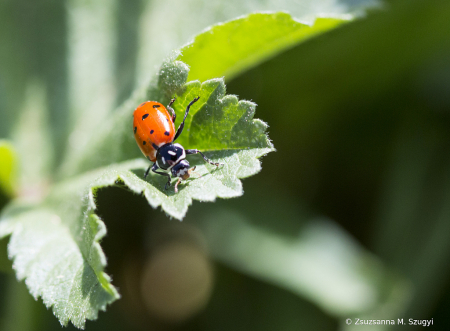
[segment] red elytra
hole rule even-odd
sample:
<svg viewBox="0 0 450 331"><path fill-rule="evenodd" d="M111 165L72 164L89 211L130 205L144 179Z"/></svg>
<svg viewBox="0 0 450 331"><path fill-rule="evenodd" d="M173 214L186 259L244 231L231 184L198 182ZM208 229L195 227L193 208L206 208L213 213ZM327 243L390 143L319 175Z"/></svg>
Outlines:
<svg viewBox="0 0 450 331"><path fill-rule="evenodd" d="M167 110L161 103L153 101L148 101L141 104L135 109L134 113L133 128L136 141L141 151L150 161L155 162L157 149L163 145L173 141L175 134L175 129L172 117Z"/></svg>

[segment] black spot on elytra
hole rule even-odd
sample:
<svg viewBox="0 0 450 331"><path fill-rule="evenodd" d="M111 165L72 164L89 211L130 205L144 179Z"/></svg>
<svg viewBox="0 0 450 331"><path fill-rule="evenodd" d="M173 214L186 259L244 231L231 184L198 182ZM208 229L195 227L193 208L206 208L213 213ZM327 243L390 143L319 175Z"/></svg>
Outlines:
<svg viewBox="0 0 450 331"><path fill-rule="evenodd" d="M162 106L158 104L156 104L152 106L154 107L152 108L158 108Z"/></svg>
<svg viewBox="0 0 450 331"><path fill-rule="evenodd" d="M140 104L139 107L141 107L148 102L144 102Z"/></svg>
<svg viewBox="0 0 450 331"><path fill-rule="evenodd" d="M169 136L171 134L167 131L166 130L164 134L167 136Z"/></svg>
<svg viewBox="0 0 450 331"><path fill-rule="evenodd" d="M153 148L156 150L160 149L159 148L156 144L152 143Z"/></svg>
<svg viewBox="0 0 450 331"><path fill-rule="evenodd" d="M143 145L146 145L146 141L143 141Z"/></svg>
<svg viewBox="0 0 450 331"><path fill-rule="evenodd" d="M142 116L142 120L145 120L149 115L150 114L145 114Z"/></svg>
<svg viewBox="0 0 450 331"><path fill-rule="evenodd" d="M138 127L134 127L134 134L136 134L137 128Z"/></svg>
<svg viewBox="0 0 450 331"><path fill-rule="evenodd" d="M152 130L151 129L150 134L153 134L154 132L154 130Z"/></svg>

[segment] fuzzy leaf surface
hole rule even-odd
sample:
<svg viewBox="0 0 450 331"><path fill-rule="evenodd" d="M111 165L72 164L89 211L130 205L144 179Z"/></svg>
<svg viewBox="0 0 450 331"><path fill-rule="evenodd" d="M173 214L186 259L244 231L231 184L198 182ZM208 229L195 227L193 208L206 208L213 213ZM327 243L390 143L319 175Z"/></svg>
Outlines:
<svg viewBox="0 0 450 331"><path fill-rule="evenodd" d="M8 247L8 257L13 260L13 267L19 280L24 280L30 292L36 299L40 297L48 308L52 307L54 313L63 326L70 321L78 328L84 328L85 319L96 319L99 310L105 310L108 304L120 297L111 283L109 278L103 270L106 264L106 259L99 243L106 233L105 224L94 214L93 181L98 175L94 173L77 180L56 185L42 204L31 206L26 206L16 203L5 210L0 219L0 238L11 235Z"/></svg>

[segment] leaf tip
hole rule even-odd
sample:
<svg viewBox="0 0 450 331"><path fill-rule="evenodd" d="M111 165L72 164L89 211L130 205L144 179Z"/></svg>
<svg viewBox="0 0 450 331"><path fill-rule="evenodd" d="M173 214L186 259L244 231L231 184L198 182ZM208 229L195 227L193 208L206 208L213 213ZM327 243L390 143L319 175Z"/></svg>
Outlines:
<svg viewBox="0 0 450 331"><path fill-rule="evenodd" d="M170 97L178 92L180 92L187 80L188 75L189 71L189 67L186 63L177 60L173 61L169 60L163 63L159 71L158 84L159 89L166 92L167 96Z"/></svg>

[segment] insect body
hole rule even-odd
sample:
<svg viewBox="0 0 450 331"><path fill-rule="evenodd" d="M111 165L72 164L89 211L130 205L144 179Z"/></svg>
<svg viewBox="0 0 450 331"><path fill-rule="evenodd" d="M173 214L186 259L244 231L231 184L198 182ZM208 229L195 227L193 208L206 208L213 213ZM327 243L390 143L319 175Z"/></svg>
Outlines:
<svg viewBox="0 0 450 331"><path fill-rule="evenodd" d="M186 109L183 121L176 132L174 124L176 119L175 111L171 107L176 99L172 99L166 109L161 103L150 101L144 102L135 109L134 113L133 130L136 141L143 154L155 164L149 166L144 175L145 179L148 175L150 170L158 174L168 177L168 181L165 186L166 190L171 184L171 176L179 178L175 186L175 192L178 192L177 187L180 182L189 178L195 167L191 169L189 163L186 159L186 155L199 153L205 161L216 166L222 165L219 163L215 163L208 159L203 153L196 149L185 150L181 145L173 142L179 137L183 130L185 121L191 107L199 98L199 96L189 103ZM167 109L172 113L170 115ZM159 171L161 168L164 172Z"/></svg>

